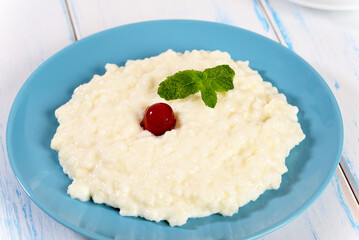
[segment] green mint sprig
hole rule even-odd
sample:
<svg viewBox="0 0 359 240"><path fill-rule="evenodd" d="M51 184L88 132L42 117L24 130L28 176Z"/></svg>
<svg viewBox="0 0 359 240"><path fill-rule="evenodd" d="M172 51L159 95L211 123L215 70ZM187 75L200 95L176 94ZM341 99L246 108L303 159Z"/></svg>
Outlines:
<svg viewBox="0 0 359 240"><path fill-rule="evenodd" d="M201 97L205 104L209 107L214 108L217 102L217 96L216 92L222 92L230 90L234 88L233 82L233 78L235 74L232 68L228 65L220 65L215 67L205 69L203 72L194 70L186 70L178 72L171 76L167 77L167 79L161 82L159 86L158 91L159 96L167 100L182 99L186 97L199 91L201 92Z"/></svg>

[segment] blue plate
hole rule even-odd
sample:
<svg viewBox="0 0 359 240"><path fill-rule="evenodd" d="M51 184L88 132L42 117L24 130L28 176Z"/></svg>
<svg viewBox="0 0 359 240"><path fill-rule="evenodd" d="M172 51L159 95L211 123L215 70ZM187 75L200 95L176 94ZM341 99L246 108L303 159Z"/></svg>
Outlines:
<svg viewBox="0 0 359 240"><path fill-rule="evenodd" d="M343 138L342 120L336 100L325 82L311 66L293 52L275 42L257 34L235 27L216 23L181 20L167 20L146 22L127 25L115 28L90 36L67 47L43 63L27 80L16 97L10 113L7 129L7 148L10 162L14 172L22 186L34 202L49 215L66 226L88 237L96 239L222 239L256 238L276 229L293 219L306 209L320 194L328 184L338 164L342 148ZM252 68L258 70L264 79L270 82L286 95L289 103L298 106L300 110L298 116L306 138L300 145L293 149L286 161L289 173L284 174L280 189L275 191L266 191L259 199L240 208L238 213L231 217L217 215L196 219L190 219L187 224L180 227L171 227L165 222L155 223L140 218L120 216L117 210L107 206L71 199L66 193L70 180L62 171L56 152L50 149L50 142L58 125L53 111L69 100L73 91L78 85L88 82L94 74L103 74L105 63L115 63L122 66L128 59L140 59L160 54L170 48L180 52L193 49L220 50L229 52L234 60L249 60Z"/></svg>

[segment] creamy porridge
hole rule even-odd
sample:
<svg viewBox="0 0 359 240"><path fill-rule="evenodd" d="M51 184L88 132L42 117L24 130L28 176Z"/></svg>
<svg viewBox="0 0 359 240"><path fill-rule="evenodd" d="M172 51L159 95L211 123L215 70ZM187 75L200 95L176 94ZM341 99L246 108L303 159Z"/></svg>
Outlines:
<svg viewBox="0 0 359 240"><path fill-rule="evenodd" d="M90 82L76 88L70 101L56 110L55 114L60 124L50 146L58 152L59 160L64 171L73 181L67 190L71 197L86 201L92 198L95 203L104 203L119 209L122 216L138 216L154 221L167 220L171 226L186 224L187 218L202 217L217 213L228 216L237 212L238 208L257 199L266 189L276 189L280 186L282 174L286 172L285 159L293 147L301 142L305 137L297 120L298 108L288 104L284 95L279 93L269 82L264 82L258 73L250 69L247 62L233 61L228 53L217 51L188 51L183 54L170 50L158 56L135 61L129 60L123 68L112 64L106 64L106 73L102 76L95 75ZM202 70L226 63L235 71L233 90L218 94L218 102L214 109L204 105L199 92L184 99L166 101L157 94L159 83L176 72L189 69ZM148 105L164 101L172 107L177 121L175 128L161 136L155 136L141 128L140 122Z"/></svg>

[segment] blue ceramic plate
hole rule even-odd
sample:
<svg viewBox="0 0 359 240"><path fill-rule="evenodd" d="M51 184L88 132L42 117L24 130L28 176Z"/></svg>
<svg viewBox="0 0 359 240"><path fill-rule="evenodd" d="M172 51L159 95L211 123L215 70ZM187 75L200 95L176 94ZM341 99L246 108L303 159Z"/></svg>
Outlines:
<svg viewBox="0 0 359 240"><path fill-rule="evenodd" d="M79 41L60 51L40 66L29 78L19 92L12 107L7 126L7 143L9 159L15 174L25 190L36 204L49 215L66 226L88 237L96 239L231 239L245 238L249 239L261 236L282 226L300 214L317 198L327 185L337 167L342 149L343 135L341 115L336 101L327 85L314 69L293 52L271 40L251 32L231 26L209 22L178 20L146 22L122 26L99 33ZM58 125L53 111L69 100L73 91L78 85L88 82L94 74L103 74L105 63L115 63L122 66L128 59L140 59L156 55L170 48L180 52L194 49L217 50L228 51L234 60L249 60L252 68L258 70L264 79L270 82L286 95L289 103L299 107L299 121L307 138L292 151L286 161L289 170L283 177L283 181L279 190L265 192L258 200L240 208L238 213L231 217L217 215L196 219L190 219L184 226L171 228L166 222L155 223L140 218L120 216L117 210L107 206L71 199L66 193L70 180L63 172L58 162L57 153L50 149L50 142Z"/></svg>

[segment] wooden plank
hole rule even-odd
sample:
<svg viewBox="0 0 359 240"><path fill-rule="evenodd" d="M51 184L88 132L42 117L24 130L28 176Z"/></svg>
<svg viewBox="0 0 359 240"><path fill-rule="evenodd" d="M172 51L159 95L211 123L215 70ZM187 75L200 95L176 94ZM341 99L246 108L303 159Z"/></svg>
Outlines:
<svg viewBox="0 0 359 240"><path fill-rule="evenodd" d="M21 188L12 171L7 158L5 142L5 132L7 119L13 99L21 86L33 70L54 53L74 41L73 40L66 13L62 1L47 1L35 0L31 1L21 0L15 1L5 0L0 3L0 80L0 239L85 239L53 220L35 205Z"/></svg>
<svg viewBox="0 0 359 240"><path fill-rule="evenodd" d="M270 27L260 6L257 1L249 0L236 1L230 0L216 0L208 2L207 0L191 0L173 1L155 0L149 1L145 0L125 1L109 0L105 1L91 0L69 0L70 13L73 17L75 29L79 39L100 31L117 26L135 22L164 19L192 19L219 22L237 26L260 33L265 36L275 39L274 33Z"/></svg>
<svg viewBox="0 0 359 240"><path fill-rule="evenodd" d="M357 196L359 196L359 116L358 110L359 100L359 30L359 15L357 11L350 11L346 12L338 11L322 11L303 7L284 1L278 1L274 0L266 1L261 1L267 6L270 17L278 27L282 40L293 50L309 62L324 78L334 94L340 107L344 125L344 141L343 156L345 161L340 162Z"/></svg>
<svg viewBox="0 0 359 240"><path fill-rule="evenodd" d="M359 218L359 212L356 207L357 203L350 190L346 185L346 181L342 177L343 175L338 168L335 175L332 179L329 185L315 203L302 214L284 227L262 238L262 240L291 239L289 240L308 240L312 239L315 240L322 239L327 240L350 239L359 239L359 226L358 222Z"/></svg>

